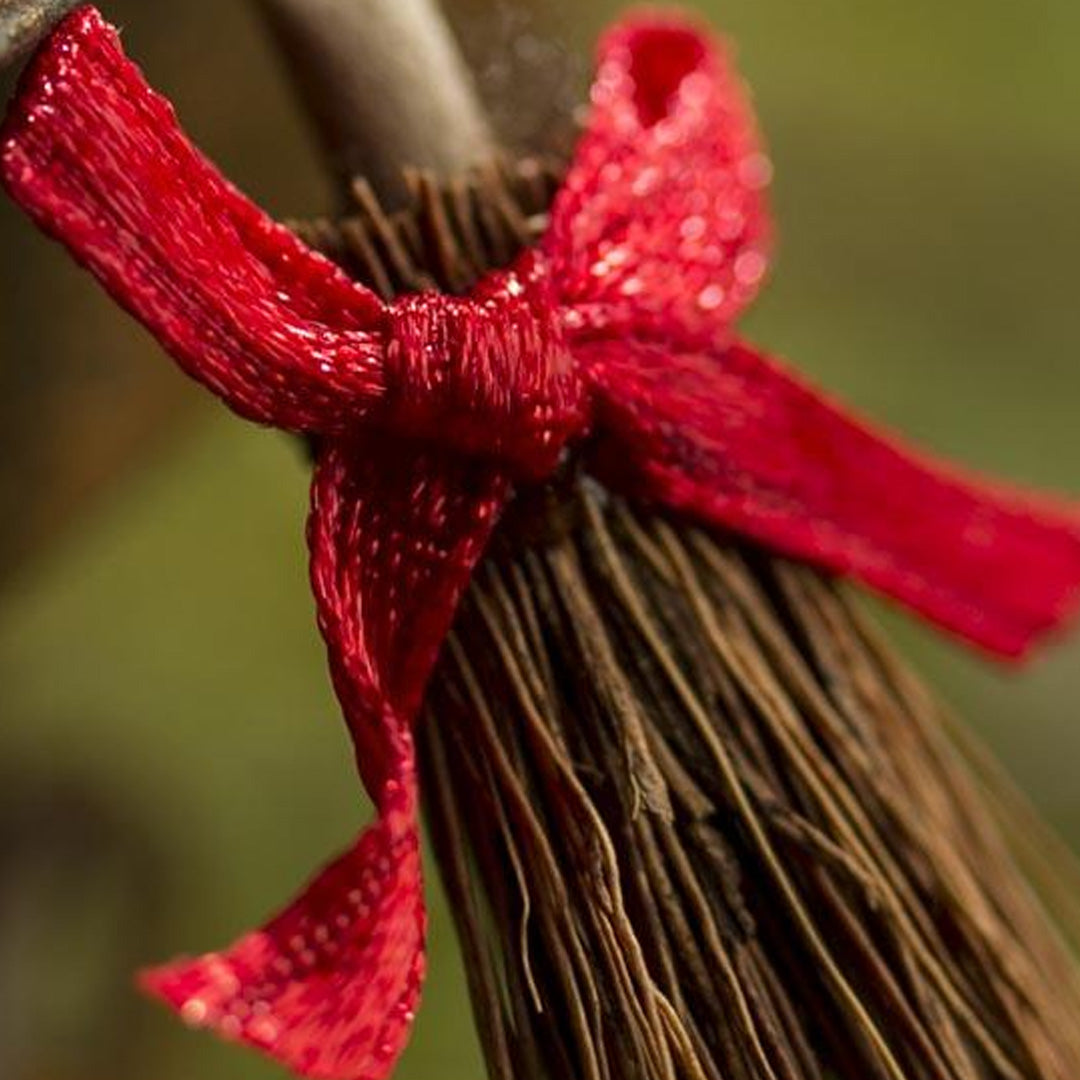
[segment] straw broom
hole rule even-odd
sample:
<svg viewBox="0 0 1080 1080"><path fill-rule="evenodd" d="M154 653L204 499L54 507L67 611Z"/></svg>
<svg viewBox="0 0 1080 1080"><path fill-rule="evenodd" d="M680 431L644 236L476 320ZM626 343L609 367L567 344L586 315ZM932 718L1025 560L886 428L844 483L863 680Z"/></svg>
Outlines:
<svg viewBox="0 0 1080 1080"><path fill-rule="evenodd" d="M676 1078L1061 1078L1079 1075L1076 964L1032 886L1039 879L1076 927L1068 877L1072 866L976 745L964 737L841 589L817 572L627 504L572 468L555 483L519 498L476 577L432 685L420 729L429 825L463 945L478 1025L493 1078ZM388 216L359 183L353 213L302 230L357 275L389 293L431 283L460 288L530 236L552 187L542 165L528 161L446 185L414 173L412 206Z"/></svg>
<svg viewBox="0 0 1080 1080"><path fill-rule="evenodd" d="M420 733L430 829L463 946L473 1002L490 1075L497 1080L676 1080L848 1080L1074 1080L1080 1073L1080 990L1075 962L1044 902L1076 928L1070 863L970 737L962 735L840 587L820 573L614 498L571 464L557 481L519 497L477 574L431 686ZM303 236L386 296L431 285L460 292L536 237L555 186L556 165L527 160L466 170L447 168L446 151L422 143L399 162L442 169L403 172L409 199L391 185L389 213L364 179L351 184L352 205L338 219L301 226ZM485 146L456 83L429 79L411 95L447 89L472 163ZM319 50L367 50L372 42L370 22L345 43L341 23ZM360 159L384 177L386 142L381 140ZM429 29L434 11L408 4Z"/></svg>

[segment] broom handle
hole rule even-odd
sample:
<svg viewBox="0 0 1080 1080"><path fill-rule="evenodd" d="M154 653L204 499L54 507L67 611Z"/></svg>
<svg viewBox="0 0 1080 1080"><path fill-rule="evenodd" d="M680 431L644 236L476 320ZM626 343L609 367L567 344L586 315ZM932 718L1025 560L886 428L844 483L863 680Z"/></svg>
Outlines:
<svg viewBox="0 0 1080 1080"><path fill-rule="evenodd" d="M354 176L365 175L385 204L404 201L407 193L400 171L406 165L428 168L445 176L461 172L491 155L495 145L467 68L434 0L256 0L281 50L342 190ZM0 70L12 65L28 53L78 0L0 0Z"/></svg>
<svg viewBox="0 0 1080 1080"><path fill-rule="evenodd" d="M76 6L79 0L0 0L0 70L13 65L29 53L64 15Z"/></svg>
<svg viewBox="0 0 1080 1080"><path fill-rule="evenodd" d="M401 174L404 166L422 167L448 177L492 156L495 145L468 69L434 0L257 0L284 58L342 191L353 177L365 176L388 209L405 202L408 194Z"/></svg>

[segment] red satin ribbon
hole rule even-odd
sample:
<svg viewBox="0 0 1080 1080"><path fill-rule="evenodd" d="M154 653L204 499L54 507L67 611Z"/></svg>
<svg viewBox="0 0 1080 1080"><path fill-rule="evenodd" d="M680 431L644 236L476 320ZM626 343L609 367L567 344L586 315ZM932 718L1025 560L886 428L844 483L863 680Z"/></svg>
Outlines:
<svg viewBox="0 0 1080 1080"><path fill-rule="evenodd" d="M226 951L149 972L144 984L193 1022L259 1047L302 1074L334 1080L379 1080L389 1074L406 1040L422 979L424 918L418 849L417 786L411 727L427 678L459 598L514 482L542 478L587 432L591 468L617 489L867 583L973 643L1015 657L1068 614L1080 586L1080 520L1075 514L959 476L882 436L734 336L733 322L755 295L766 271L769 229L763 194L769 171L740 85L718 43L681 18L630 18L605 35L589 119L540 245L462 300L427 292L387 305L261 213L191 146L166 101L151 91L97 11L85 7L67 19L30 66L2 133L2 176L12 197L154 333L185 370L246 418L320 436L309 526L312 582L335 685L378 816L353 849L322 873L282 914Z"/></svg>

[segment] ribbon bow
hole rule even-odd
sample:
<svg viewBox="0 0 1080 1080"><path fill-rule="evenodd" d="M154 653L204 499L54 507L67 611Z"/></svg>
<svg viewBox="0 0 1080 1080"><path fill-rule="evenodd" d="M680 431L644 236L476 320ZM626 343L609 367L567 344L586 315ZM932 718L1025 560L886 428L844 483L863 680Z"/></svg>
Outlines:
<svg viewBox="0 0 1080 1080"><path fill-rule="evenodd" d="M304 1075L332 1080L382 1080L404 1046L422 981L424 927L412 721L453 612L514 483L543 478L573 442L609 485L830 570L852 575L977 645L1014 657L1065 616L1080 586L1080 518L961 477L876 433L735 336L733 322L755 295L766 272L769 228L763 194L770 172L738 80L718 43L680 18L624 20L602 40L589 118L540 244L462 299L425 292L387 305L271 220L227 182L186 140L167 101L150 90L99 13L86 7L67 18L29 68L2 134L2 176L9 193L153 332L184 369L250 420L320 436L309 526L312 583L335 686L378 819L280 915L227 950L149 972L144 984L189 1020L260 1048Z"/></svg>

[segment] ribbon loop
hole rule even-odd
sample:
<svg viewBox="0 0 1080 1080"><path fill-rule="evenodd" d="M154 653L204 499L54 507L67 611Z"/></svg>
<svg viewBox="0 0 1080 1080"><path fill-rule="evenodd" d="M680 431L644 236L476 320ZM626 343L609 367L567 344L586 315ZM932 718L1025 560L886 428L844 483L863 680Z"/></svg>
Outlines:
<svg viewBox="0 0 1080 1080"><path fill-rule="evenodd" d="M716 333L728 329L758 294L767 270L771 233L766 197L771 174L745 87L729 60L724 44L684 17L663 15L624 20L606 33L600 45L589 122L575 152L573 164L553 204L550 226L540 245L550 261L560 300L585 326L612 338L621 334Z"/></svg>

